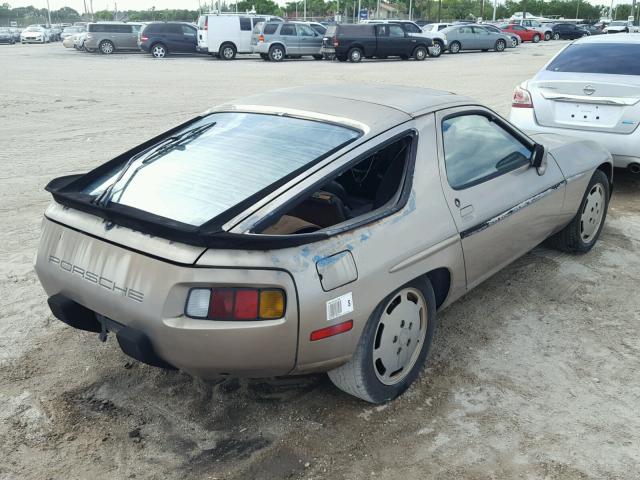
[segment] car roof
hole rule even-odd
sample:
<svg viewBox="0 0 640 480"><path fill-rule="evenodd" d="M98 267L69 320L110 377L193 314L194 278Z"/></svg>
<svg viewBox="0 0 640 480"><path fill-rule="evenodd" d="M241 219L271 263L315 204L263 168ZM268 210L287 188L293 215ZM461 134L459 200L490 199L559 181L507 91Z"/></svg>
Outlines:
<svg viewBox="0 0 640 480"><path fill-rule="evenodd" d="M444 91L416 87L380 85L320 85L288 88L250 96L215 108L211 111L235 110L240 111L263 111L267 113L278 113L297 112L301 115L363 128L373 134L379 133L399 124L428 113L453 106L475 104L471 99Z"/></svg>
<svg viewBox="0 0 640 480"><path fill-rule="evenodd" d="M583 37L573 42L577 44L588 43L592 43L629 44L640 44L640 34L627 34L623 35L605 35L589 36Z"/></svg>

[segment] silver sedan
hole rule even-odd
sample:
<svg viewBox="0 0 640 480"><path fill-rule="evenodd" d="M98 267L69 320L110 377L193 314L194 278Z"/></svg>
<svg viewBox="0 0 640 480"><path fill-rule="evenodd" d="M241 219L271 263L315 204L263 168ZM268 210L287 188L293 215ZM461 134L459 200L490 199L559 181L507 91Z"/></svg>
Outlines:
<svg viewBox="0 0 640 480"><path fill-rule="evenodd" d="M447 28L441 31L446 35L448 42L448 49L450 53L458 53L462 50L480 50L485 51L494 50L497 52L503 52L507 46L512 46L513 39L508 34L494 32L480 25L456 25Z"/></svg>

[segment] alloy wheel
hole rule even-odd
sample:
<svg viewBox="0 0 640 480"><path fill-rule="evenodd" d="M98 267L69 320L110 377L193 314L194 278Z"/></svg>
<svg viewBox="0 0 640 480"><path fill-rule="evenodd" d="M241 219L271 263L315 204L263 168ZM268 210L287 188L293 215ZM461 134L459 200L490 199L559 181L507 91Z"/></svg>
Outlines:
<svg viewBox="0 0 640 480"><path fill-rule="evenodd" d="M402 289L391 299L385 307L379 321L374 339L372 360L375 374L380 382L386 385L396 384L404 379L410 372L420 354L427 330L427 303L421 291L411 287Z"/></svg>
<svg viewBox="0 0 640 480"><path fill-rule="evenodd" d="M580 232L581 238L584 243L590 243L598 232L604 216L605 198L604 189L601 183L595 183L587 195L585 204L580 221Z"/></svg>
<svg viewBox="0 0 640 480"><path fill-rule="evenodd" d="M164 58L166 55L166 50L163 46L159 45L155 45L152 50L152 53L154 57L159 58Z"/></svg>

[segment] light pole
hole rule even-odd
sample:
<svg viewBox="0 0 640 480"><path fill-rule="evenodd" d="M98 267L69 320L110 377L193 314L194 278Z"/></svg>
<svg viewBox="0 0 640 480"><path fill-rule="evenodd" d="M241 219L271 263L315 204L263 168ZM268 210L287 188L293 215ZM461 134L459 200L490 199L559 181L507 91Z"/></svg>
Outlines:
<svg viewBox="0 0 640 480"><path fill-rule="evenodd" d="M409 20L412 21L412 0L409 0Z"/></svg>
<svg viewBox="0 0 640 480"><path fill-rule="evenodd" d="M306 21L307 13L307 4L306 0L304 0L304 21Z"/></svg>
<svg viewBox="0 0 640 480"><path fill-rule="evenodd" d="M495 22L496 20L496 14L497 4L497 0L494 0L493 3L493 12L492 21Z"/></svg>
<svg viewBox="0 0 640 480"><path fill-rule="evenodd" d="M51 13L50 9L49 0L47 0L47 7L48 15L48 19L49 27L51 24Z"/></svg>
<svg viewBox="0 0 640 480"><path fill-rule="evenodd" d="M361 0L358 0L358 8L357 19L357 23L361 22L360 21L361 4Z"/></svg>

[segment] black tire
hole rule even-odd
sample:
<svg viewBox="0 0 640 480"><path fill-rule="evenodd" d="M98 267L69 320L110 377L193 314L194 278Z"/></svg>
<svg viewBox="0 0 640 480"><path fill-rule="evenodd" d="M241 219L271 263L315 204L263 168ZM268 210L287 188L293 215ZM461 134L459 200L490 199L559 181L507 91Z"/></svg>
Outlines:
<svg viewBox="0 0 640 480"><path fill-rule="evenodd" d="M345 62L347 61L347 57L339 55L336 55L335 58L340 62Z"/></svg>
<svg viewBox="0 0 640 480"><path fill-rule="evenodd" d="M268 54L261 53L260 56L263 60L268 61L269 61L269 58Z"/></svg>
<svg viewBox="0 0 640 480"><path fill-rule="evenodd" d="M115 50L115 46L114 45L111 41L107 40L104 40L100 43L98 48L101 54L108 55L112 54Z"/></svg>
<svg viewBox="0 0 640 480"><path fill-rule="evenodd" d="M576 215L566 227L548 239L548 244L552 247L559 250L570 253L585 253L591 250L597 241L600 235L605 222L609 203L610 189L609 178L600 170L596 170L593 175L587 187L578 211ZM585 242L582 235L583 229L583 214L587 205L588 197L599 185L604 192L604 204L600 205L596 204L596 208L602 208L603 212L599 227L593 237L589 241Z"/></svg>
<svg viewBox="0 0 640 480"><path fill-rule="evenodd" d="M313 55L313 59L319 61L324 59L324 56L319 54L317 55Z"/></svg>
<svg viewBox="0 0 640 480"><path fill-rule="evenodd" d="M223 60L231 60L235 59L237 52L236 47L231 43L223 43L220 47L218 54L219 58Z"/></svg>
<svg viewBox="0 0 640 480"><path fill-rule="evenodd" d="M433 58L437 58L441 56L441 55L444 50L444 46L443 42L436 40L435 39L432 46L428 48L428 52L429 56Z"/></svg>
<svg viewBox="0 0 640 480"><path fill-rule="evenodd" d="M418 278L404 285L382 300L371 315L365 326L353 356L349 362L335 369L328 372L331 381L340 389L365 401L377 404L387 402L399 396L413 383L420 373L426 360L431 342L435 331L436 319L435 296L431 283L425 278ZM397 297L402 290L408 288L412 288L420 292L426 304L426 332L415 361L404 377L396 383L390 385L381 382L376 372L373 360L374 347L375 343L380 341L380 331L378 327L383 313L388 304Z"/></svg>
<svg viewBox="0 0 640 480"><path fill-rule="evenodd" d="M347 56L348 60L352 63L358 63L362 60L363 54L362 50L361 49L357 47L352 47L348 52Z"/></svg>
<svg viewBox="0 0 640 480"><path fill-rule="evenodd" d="M426 47L422 46L419 46L414 49L412 56L416 61L421 61L425 60L428 56L428 51Z"/></svg>
<svg viewBox="0 0 640 480"><path fill-rule="evenodd" d="M460 42L456 41L454 41L449 44L449 52L452 54L457 54L459 53L461 49L461 45Z"/></svg>
<svg viewBox="0 0 640 480"><path fill-rule="evenodd" d="M269 59L270 60L276 62L280 62L284 60L285 56L285 51L283 46L279 45L274 45L270 47L268 55Z"/></svg>
<svg viewBox="0 0 640 480"><path fill-rule="evenodd" d="M497 52L501 52L505 51L506 47L506 41L502 39L498 39L495 44L494 49Z"/></svg>
<svg viewBox="0 0 640 480"><path fill-rule="evenodd" d="M556 32L552 35L553 40L559 40L560 38L560 34Z"/></svg>
<svg viewBox="0 0 640 480"><path fill-rule="evenodd" d="M159 42L151 46L151 47L149 51L154 58L162 58L166 57L169 53L169 51L167 47L163 43Z"/></svg>
<svg viewBox="0 0 640 480"><path fill-rule="evenodd" d="M490 50L488 49L483 49L480 51L484 52L488 52Z"/></svg>
<svg viewBox="0 0 640 480"><path fill-rule="evenodd" d="M552 35L551 32L545 32L544 36L544 40L546 41L550 41L552 39Z"/></svg>
<svg viewBox="0 0 640 480"><path fill-rule="evenodd" d="M537 34L533 36L533 43L539 43L540 41L540 35Z"/></svg>

